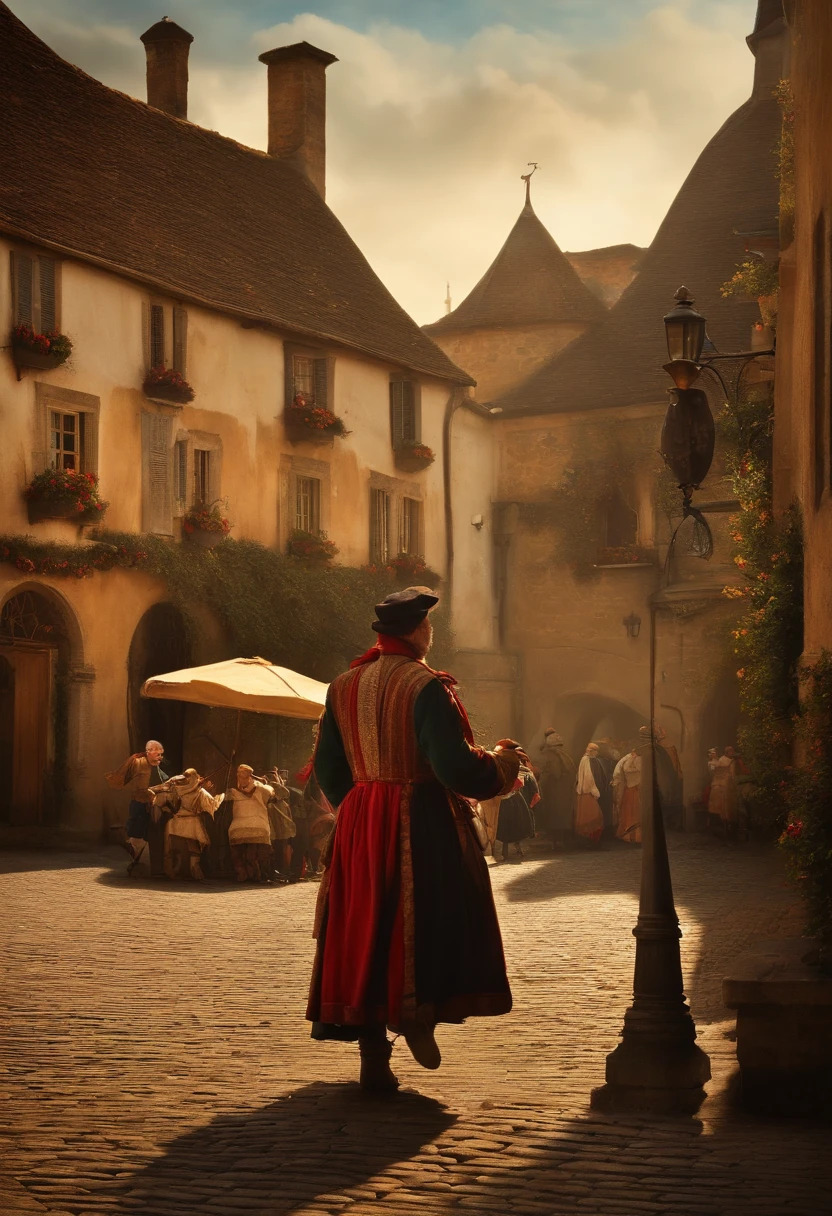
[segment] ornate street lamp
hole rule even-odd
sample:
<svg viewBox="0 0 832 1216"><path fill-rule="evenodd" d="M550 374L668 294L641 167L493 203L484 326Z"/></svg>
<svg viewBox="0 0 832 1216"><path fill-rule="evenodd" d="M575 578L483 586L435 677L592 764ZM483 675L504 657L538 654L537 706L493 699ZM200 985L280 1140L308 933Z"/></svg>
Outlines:
<svg viewBox="0 0 832 1216"><path fill-rule="evenodd" d="M650 738L642 753L641 811L643 846L639 912L635 928L636 950L633 1003L625 1014L621 1043L606 1059L606 1084L592 1093L593 1106L686 1111L696 1110L704 1097L704 1085L710 1077L710 1061L696 1043L696 1031L683 990L679 943L681 932L675 907L658 785L655 751L656 633L657 602L654 596L650 604ZM692 385L704 370L713 374L728 401L739 396L743 372L757 357L774 355L774 350L756 350L727 354L711 352L703 360L706 320L697 312L686 288L678 289L675 306L664 318L670 362L664 366L674 383L662 431L661 450L667 465L676 475L683 499L683 519L671 536L663 574L666 586L677 535L686 518L694 518L694 552L709 558L714 546L706 519L690 500L710 470L714 449L714 424L706 394ZM740 365L733 395L715 362L724 359Z"/></svg>
<svg viewBox="0 0 832 1216"><path fill-rule="evenodd" d="M696 1030L684 994L679 944L681 932L675 907L658 782L655 749L656 601L650 600L650 739L642 752L641 811L643 851L639 911L635 928L636 950L633 1003L626 1011L620 1045L606 1058L606 1084L592 1094L593 1106L695 1112L704 1097L704 1085L711 1078L709 1057L696 1045ZM692 386L702 370L700 361L706 333L706 320L697 312L686 288L676 293L677 306L664 317L670 361L665 367L675 384L662 430L661 451L682 489L684 519L693 514L696 525L707 529L709 556L713 546L706 521L691 504L691 497L709 471L714 451L714 425L706 394ZM667 572L678 527L672 536L665 567Z"/></svg>

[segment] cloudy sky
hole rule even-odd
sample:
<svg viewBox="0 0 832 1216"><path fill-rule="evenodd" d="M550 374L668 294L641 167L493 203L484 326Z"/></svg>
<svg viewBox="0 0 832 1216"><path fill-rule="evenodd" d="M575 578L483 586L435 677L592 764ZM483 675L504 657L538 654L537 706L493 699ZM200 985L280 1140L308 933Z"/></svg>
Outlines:
<svg viewBox="0 0 832 1216"><path fill-rule="evenodd" d="M522 205L521 174L530 160L541 163L532 194L536 210L563 249L576 250L628 241L647 244L700 149L750 91L753 60L743 40L753 26L756 0L318 0L310 6L283 0L7 0L14 12L61 54L107 84L144 99L144 49L137 36L166 12L192 33L190 119L259 149L266 146L266 70L256 59L263 50L304 39L339 56L328 72L328 201L393 293L421 324L442 315L446 280L458 304L492 261Z"/></svg>

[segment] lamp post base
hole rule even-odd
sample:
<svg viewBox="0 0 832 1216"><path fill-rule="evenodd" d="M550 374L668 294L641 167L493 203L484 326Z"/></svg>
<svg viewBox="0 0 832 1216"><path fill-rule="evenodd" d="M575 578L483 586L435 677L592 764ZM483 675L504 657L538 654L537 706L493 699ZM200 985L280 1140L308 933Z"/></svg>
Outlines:
<svg viewBox="0 0 832 1216"><path fill-rule="evenodd" d="M665 1112L696 1113L705 1096L704 1086L711 1076L709 1056L695 1044L695 1028L686 1004L663 1008L654 1000L636 1004L627 1011L621 1044L606 1058L606 1084L592 1091L591 1104L596 1109L627 1109Z"/></svg>

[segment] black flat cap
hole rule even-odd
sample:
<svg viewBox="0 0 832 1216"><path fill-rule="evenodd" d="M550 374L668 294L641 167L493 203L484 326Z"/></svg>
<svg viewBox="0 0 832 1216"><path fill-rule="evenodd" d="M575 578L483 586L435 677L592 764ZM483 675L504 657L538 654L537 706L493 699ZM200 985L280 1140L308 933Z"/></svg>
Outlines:
<svg viewBox="0 0 832 1216"><path fill-rule="evenodd" d="M439 601L439 596L428 587L409 587L404 590L392 593L374 607L378 618L372 624L372 628L379 633L402 637L417 628Z"/></svg>

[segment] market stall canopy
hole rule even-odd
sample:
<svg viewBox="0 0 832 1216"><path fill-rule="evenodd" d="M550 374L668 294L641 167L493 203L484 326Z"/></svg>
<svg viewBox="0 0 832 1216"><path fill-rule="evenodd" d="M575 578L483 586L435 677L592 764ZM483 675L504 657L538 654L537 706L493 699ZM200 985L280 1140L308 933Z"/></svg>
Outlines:
<svg viewBox="0 0 832 1216"><path fill-rule="evenodd" d="M328 685L288 669L273 665L260 658L236 658L213 664L181 670L152 677L145 682L141 690L142 695L147 697L190 702L217 708L226 708L316 721L324 707Z"/></svg>

